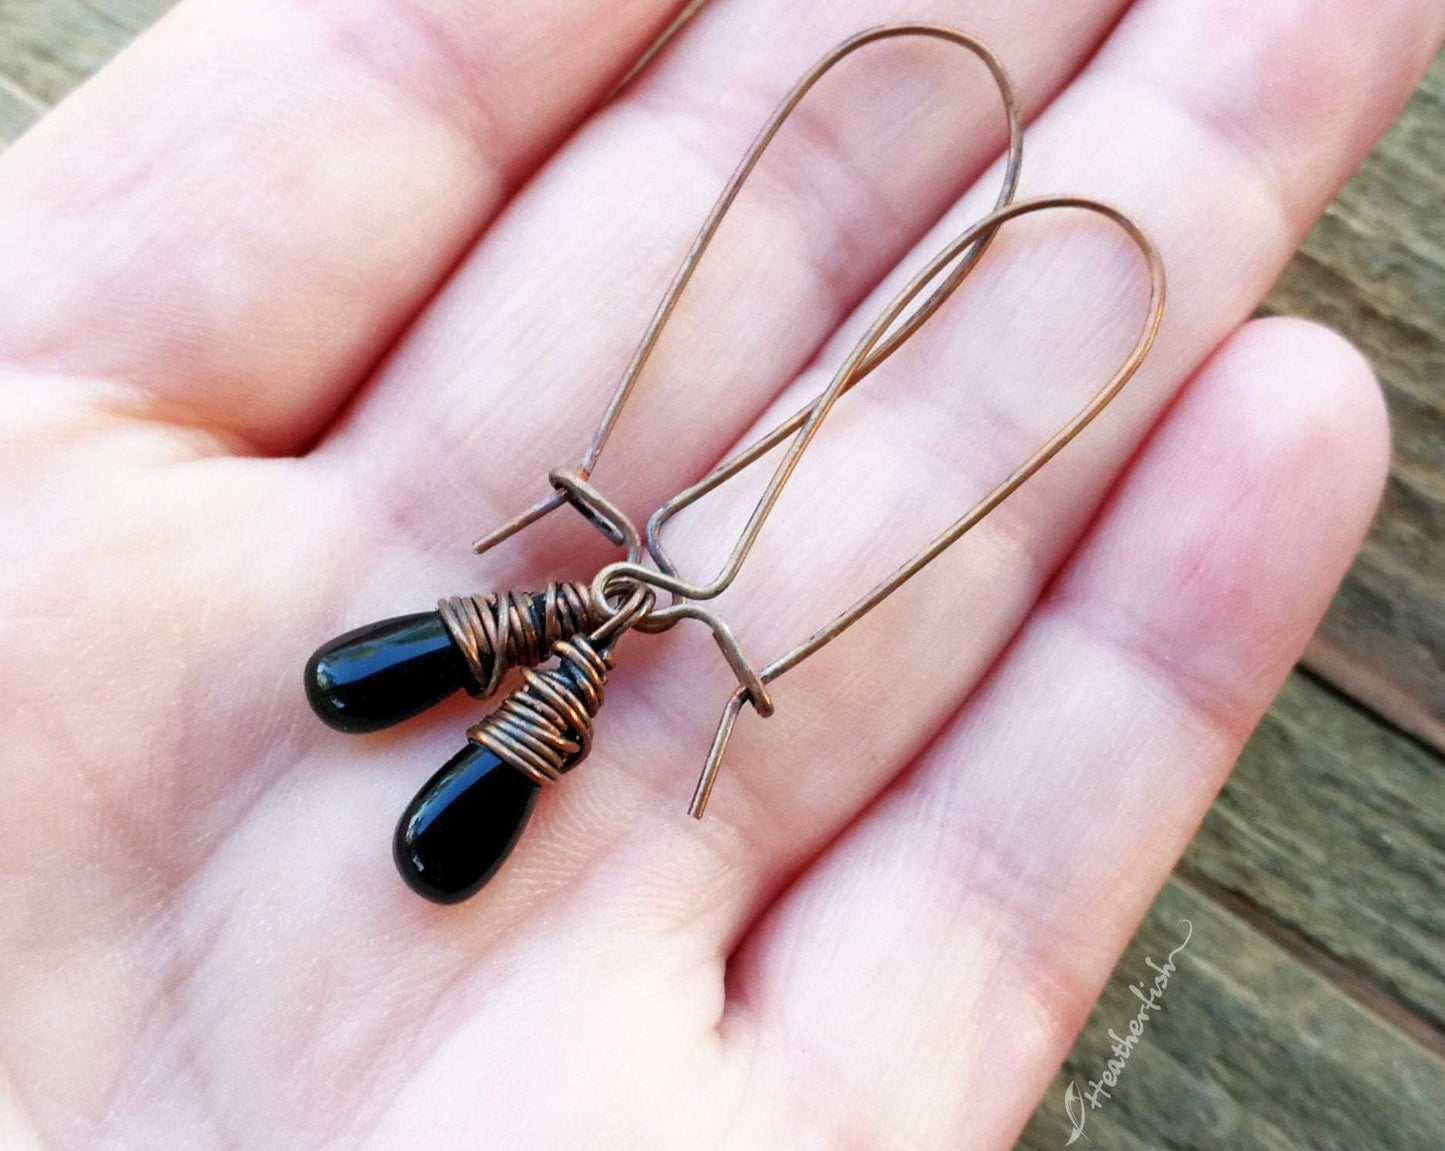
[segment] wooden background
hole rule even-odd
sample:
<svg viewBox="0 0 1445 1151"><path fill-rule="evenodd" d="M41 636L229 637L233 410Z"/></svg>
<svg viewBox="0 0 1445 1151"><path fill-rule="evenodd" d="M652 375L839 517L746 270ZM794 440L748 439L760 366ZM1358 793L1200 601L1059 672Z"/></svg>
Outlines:
<svg viewBox="0 0 1445 1151"><path fill-rule="evenodd" d="M1302 667L1293 675L1119 968L1058 1080L1020 1142L1029 1151L1063 1148L1070 1129L1062 1098L1067 1081L1097 1079L1110 1055L1108 1029L1124 1032L1137 1007L1127 985L1153 979L1145 958L1161 961L1177 945L1179 920L1191 920L1195 932L1157 1016L1106 1107L1087 1116L1091 1145L1121 1151L1167 1148L1243 1151L1441 1151L1445 1143L1445 551L1445 63L1442 55L1387 139L1320 223L1264 308L1318 318L1344 331L1370 355L1388 393L1397 441L1386 501L1372 534ZM11 140L169 6L172 0L0 0L0 140Z"/></svg>

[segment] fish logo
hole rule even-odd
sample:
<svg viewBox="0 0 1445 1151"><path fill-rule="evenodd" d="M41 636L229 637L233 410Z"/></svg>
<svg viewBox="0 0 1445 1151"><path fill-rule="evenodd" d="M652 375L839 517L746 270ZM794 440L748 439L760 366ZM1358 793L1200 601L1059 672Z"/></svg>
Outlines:
<svg viewBox="0 0 1445 1151"><path fill-rule="evenodd" d="M1071 1146L1082 1137L1087 1142L1092 1142L1084 1133L1087 1112L1084 1099L1076 1081L1071 1081L1065 1092L1065 1108L1072 1125L1072 1130L1065 1146Z"/></svg>

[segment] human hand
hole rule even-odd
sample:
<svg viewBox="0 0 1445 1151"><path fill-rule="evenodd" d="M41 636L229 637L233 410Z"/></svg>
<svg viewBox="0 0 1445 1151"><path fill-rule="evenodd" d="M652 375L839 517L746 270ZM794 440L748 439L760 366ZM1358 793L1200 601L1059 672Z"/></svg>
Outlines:
<svg viewBox="0 0 1445 1151"><path fill-rule="evenodd" d="M1436 0L933 2L916 9L715 0L615 102L595 108L676 4L190 1L0 160L0 713L6 794L0 838L0 1145L6 1147L1007 1148L1040 1096L1110 969L1328 602L1370 518L1388 457L1384 413L1367 366L1334 336L1299 321L1245 322L1307 229L1397 111L1445 32ZM479 709L462 701L386 735L346 739L313 720L299 684L309 650L337 631L455 593L587 576L612 556L587 528L549 523L478 562L467 541L542 495L545 471L574 460L674 265L749 136L798 74L842 36L900 15L960 26L1001 55L1031 113L1022 193L1083 192L1120 205L1160 244L1171 278L1171 311L1146 369L1099 422L984 524L844 638L778 684L776 718L743 718L706 821L682 813L729 677L700 633L629 638L589 762L543 798L526 838L496 880L466 905L439 909L405 890L388 857L392 823ZM870 48L819 87L742 196L607 451L598 485L642 513L814 393L894 282L993 200L1004 123L983 68L948 47L906 43ZM1014 225L941 315L830 416L723 609L749 651L766 660L854 598L1029 452L1111 369L1143 315L1137 255L1109 229L1066 217ZM680 558L702 566L755 492L736 490L679 521Z"/></svg>

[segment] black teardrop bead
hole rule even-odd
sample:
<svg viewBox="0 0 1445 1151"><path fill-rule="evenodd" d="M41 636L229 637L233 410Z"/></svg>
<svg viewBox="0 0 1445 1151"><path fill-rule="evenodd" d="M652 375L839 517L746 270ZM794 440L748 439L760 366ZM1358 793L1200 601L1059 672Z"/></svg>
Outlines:
<svg viewBox="0 0 1445 1151"><path fill-rule="evenodd" d="M393 839L393 857L404 879L418 894L441 904L465 900L487 882L509 855L530 816L540 789L532 774L551 779L573 770L586 758L591 742L592 720L600 706L611 663L610 643L581 636L555 644L556 666L530 675L499 707L471 730L468 745L427 782L402 814ZM529 768L527 772L502 759L488 744L495 744Z"/></svg>
<svg viewBox="0 0 1445 1151"><path fill-rule="evenodd" d="M318 649L308 663L305 674L307 697L316 715L332 728L349 733L373 732L411 718L469 684L471 671L438 611L389 619L351 631Z"/></svg>
<svg viewBox="0 0 1445 1151"><path fill-rule="evenodd" d="M393 856L404 881L417 893L434 902L448 904L465 900L486 883L510 854L529 818L540 790L537 784L482 745L471 742L448 762L412 800L398 824L393 841Z"/></svg>

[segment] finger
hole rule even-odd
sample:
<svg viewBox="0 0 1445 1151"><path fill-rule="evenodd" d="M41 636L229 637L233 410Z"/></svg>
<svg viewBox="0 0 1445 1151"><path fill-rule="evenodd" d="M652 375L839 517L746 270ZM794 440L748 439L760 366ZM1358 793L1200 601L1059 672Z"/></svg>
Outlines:
<svg viewBox="0 0 1445 1151"><path fill-rule="evenodd" d="M727 1026L740 1051L758 1052L745 1119L743 1144L788 1142L769 1130L799 1083L825 1079L863 1144L952 1147L966 1129L968 1147L1010 1147L1126 943L1194 831L1247 737L1308 640L1363 536L1380 492L1388 461L1388 430L1380 396L1365 362L1337 336L1287 319L1249 325L1208 364L1155 435L1086 540L979 691L927 753L770 912L732 965L737 1011Z"/></svg>
<svg viewBox="0 0 1445 1151"><path fill-rule="evenodd" d="M881 18L873 0L798 6L767 0L721 0L708 6L622 98L596 117L517 199L390 363L336 444L350 495L367 492L370 517L404 525L428 547L472 538L488 526L477 498L509 515L544 492L546 471L578 458L665 285L732 169L772 110L800 75L835 44ZM600 465L599 484L641 514L717 458L795 375L848 311L1006 146L1008 121L987 69L958 46L919 39L871 44L823 80L784 128L735 204L661 341ZM913 16L945 22L987 42L1011 71L1026 113L1034 113L1067 81L1127 3L1098 0L1064 6L939 0ZM452 491L470 493L465 502L437 498Z"/></svg>
<svg viewBox="0 0 1445 1151"><path fill-rule="evenodd" d="M928 740L995 660L1183 379L1255 307L1322 206L1402 102L1441 34L1440 4L1398 1L1365 17L1349 5L1320 0L1286 14L1181 0L1152 0L1130 13L1096 60L1032 130L1030 162L1039 185L1094 193L1133 214L1164 252L1174 303L1146 369L1100 421L968 537L847 635L772 686L779 712L765 724L741 721L700 834L722 861L719 875L695 892L725 933L745 923L773 888L827 843ZM1133 337L1144 310L1135 254L1111 232L1062 218L1008 232L944 312L885 369L842 401L795 476L723 609L757 663L781 654L895 567L1029 454L1104 380ZM647 810L657 793L678 794L678 746L690 744L699 759L711 736L698 699L729 690L715 653L704 640L642 671L649 706L670 718L664 730L625 745L626 760L645 786L630 802ZM722 490L679 525L674 553L686 574L708 574L740 526L756 492ZM656 834L659 858L675 858L694 831L661 819L635 834ZM628 787L594 771L567 790L585 790ZM785 408L821 386L816 379L785 400Z"/></svg>
<svg viewBox="0 0 1445 1151"><path fill-rule="evenodd" d="M547 6L384 0L345 5L189 0L34 130L0 160L0 360L28 369L110 379L138 387L166 418L213 427L264 451L292 451L314 436L529 169L640 53L678 4L670 0L635 0L605 7L573 2Z"/></svg>

